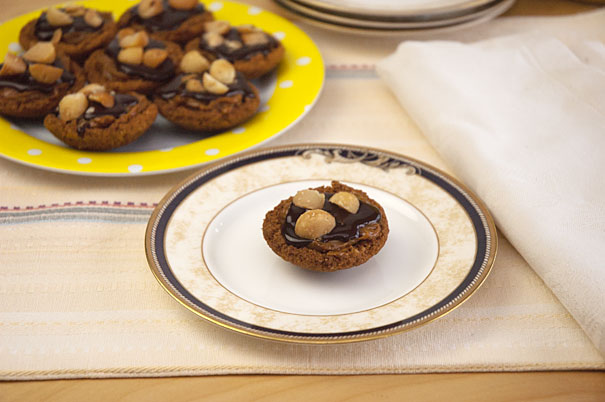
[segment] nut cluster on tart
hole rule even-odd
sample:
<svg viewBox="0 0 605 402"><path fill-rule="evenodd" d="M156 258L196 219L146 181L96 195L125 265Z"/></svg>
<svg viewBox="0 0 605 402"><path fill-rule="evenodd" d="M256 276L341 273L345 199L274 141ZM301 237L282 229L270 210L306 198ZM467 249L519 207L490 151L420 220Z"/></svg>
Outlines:
<svg viewBox="0 0 605 402"><path fill-rule="evenodd" d="M151 39L146 31L136 31L131 28L126 28L119 31L105 49L100 49L92 53L85 63L84 69L89 82L101 83L109 88L122 92L135 91L146 94L152 94L155 89L171 79L174 75L182 57L182 50L176 43Z"/></svg>
<svg viewBox="0 0 605 402"><path fill-rule="evenodd" d="M45 127L69 146L79 149L101 151L123 146L133 141L152 125L158 112L171 122L186 129L213 133L235 127L255 115L260 105L259 91L249 80L263 75L275 69L284 55L284 47L273 36L251 25L232 26L228 21L218 20L197 0L143 0L126 10L115 23L111 13L72 3L49 8L22 27L18 39L25 52L19 55L9 52L0 66L0 115L44 119Z"/></svg>
<svg viewBox="0 0 605 402"><path fill-rule="evenodd" d="M211 60L219 58L227 59L241 72L249 79L259 77L274 69L283 57L284 49L280 42L271 35L252 25L231 26L228 21L217 20L205 23L205 33L200 37L192 40L185 46L186 50L199 49L205 57Z"/></svg>
<svg viewBox="0 0 605 402"><path fill-rule="evenodd" d="M386 241L389 232L388 223L383 208L363 192L333 180L331 185L301 190L291 197L282 201L272 210L266 214L263 224L263 235L270 248L283 259L298 266L311 270L329 272L353 267L364 263L380 251Z"/></svg>

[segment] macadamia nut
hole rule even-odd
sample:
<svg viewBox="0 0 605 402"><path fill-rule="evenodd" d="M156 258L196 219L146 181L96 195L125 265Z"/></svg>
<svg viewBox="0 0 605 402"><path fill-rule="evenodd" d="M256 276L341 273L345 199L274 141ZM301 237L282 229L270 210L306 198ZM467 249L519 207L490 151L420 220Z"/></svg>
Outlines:
<svg viewBox="0 0 605 402"><path fill-rule="evenodd" d="M83 93L77 92L79 93L70 94L63 97L59 104L59 116L62 121L68 121L76 119L84 113L88 107L88 102L86 97Z"/></svg>
<svg viewBox="0 0 605 402"><path fill-rule="evenodd" d="M325 200L325 195L316 190L306 189L297 192L293 199L293 203L297 206L302 208L311 209L320 209L323 207Z"/></svg>
<svg viewBox="0 0 605 402"><path fill-rule="evenodd" d="M308 210L299 217L295 225L295 233L302 238L309 239L316 239L332 231L336 225L335 218L329 213L320 209L314 209L312 210Z"/></svg>
<svg viewBox="0 0 605 402"><path fill-rule="evenodd" d="M328 201L344 209L350 213L355 214L359 209L360 204L358 198L354 194L347 192L338 192L332 196Z"/></svg>

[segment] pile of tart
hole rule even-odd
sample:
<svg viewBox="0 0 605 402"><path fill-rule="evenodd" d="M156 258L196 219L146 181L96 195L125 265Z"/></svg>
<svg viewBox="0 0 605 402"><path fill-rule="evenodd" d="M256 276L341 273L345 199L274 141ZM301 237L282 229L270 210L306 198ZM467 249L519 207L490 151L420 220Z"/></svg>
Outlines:
<svg viewBox="0 0 605 402"><path fill-rule="evenodd" d="M275 37L252 25L233 26L228 21L218 20L197 0L142 0L128 10L115 22L111 14L75 4L47 9L20 30L19 41L24 52L19 55L9 52L0 66L0 114L11 117L42 119L46 128L56 137L68 145L81 150L102 151L120 147L137 139L154 123L158 113L173 123L186 129L207 132L219 132L236 126L252 117L260 106L259 91L250 80L264 75L275 69L283 57L285 49Z"/></svg>

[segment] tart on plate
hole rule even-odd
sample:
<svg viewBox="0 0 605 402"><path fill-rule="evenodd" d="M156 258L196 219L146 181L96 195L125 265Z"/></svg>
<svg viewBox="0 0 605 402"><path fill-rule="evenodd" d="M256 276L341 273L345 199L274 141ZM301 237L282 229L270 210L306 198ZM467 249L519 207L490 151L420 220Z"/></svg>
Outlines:
<svg viewBox="0 0 605 402"><path fill-rule="evenodd" d="M187 129L199 131L214 132L223 130L236 126L252 117L256 112L260 104L260 99L258 91L242 74L236 71L233 65L226 60L221 59L210 62L196 50L192 50L184 55L180 65L180 74L163 86L157 89L154 100L161 114L170 121Z"/></svg>
<svg viewBox="0 0 605 402"><path fill-rule="evenodd" d="M51 41L55 44L58 51L64 53L73 59L82 61L96 49L106 46L115 35L117 28L111 12L103 12L77 5L71 4L62 8L52 7L43 12L38 18L27 23L21 30L19 36L19 42L24 49L28 49L40 41Z"/></svg>
<svg viewBox="0 0 605 402"><path fill-rule="evenodd" d="M249 79L257 78L273 70L279 63L284 55L284 47L275 37L251 25L231 26L229 22L221 20L205 22L205 33L200 37L194 39L185 45L186 50L200 50L204 56L210 60L221 58L228 60L235 66L236 70L241 72Z"/></svg>
<svg viewBox="0 0 605 402"><path fill-rule="evenodd" d="M134 92L126 93L115 93L98 84L89 84L76 93L66 95L60 102L56 112L47 115L44 121L45 127L56 137L71 147L82 150L97 151L105 151L125 145L139 138L152 124L155 120L157 115L157 107L143 95Z"/></svg>
<svg viewBox="0 0 605 402"><path fill-rule="evenodd" d="M270 248L283 259L297 266L316 271L330 272L349 268L363 264L379 252L386 242L389 231L388 223L383 208L363 191L352 188L337 181L332 181L331 185L302 190L293 196L281 201L275 208L266 214L263 224L263 235Z"/></svg>
<svg viewBox="0 0 605 402"><path fill-rule="evenodd" d="M119 31L117 35L106 48L97 50L86 60L84 68L89 82L99 83L116 92L125 92L134 91L144 93L151 93L154 89L173 78L182 55L180 47L175 43L153 39L144 31L136 31L130 28L126 28Z"/></svg>
<svg viewBox="0 0 605 402"><path fill-rule="evenodd" d="M85 77L78 64L65 55L57 52L52 42L38 42L20 57L9 52L0 66L0 114L15 117L36 118L43 117L57 106L63 96L81 88L85 82Z"/></svg>
<svg viewBox="0 0 605 402"><path fill-rule="evenodd" d="M204 5L195 0L142 0L139 4L127 10L119 19L117 24L120 28L129 27L139 30L146 30L153 38L161 40L179 42L185 42L201 34L204 29L204 23L214 18L211 12L207 11Z"/></svg>

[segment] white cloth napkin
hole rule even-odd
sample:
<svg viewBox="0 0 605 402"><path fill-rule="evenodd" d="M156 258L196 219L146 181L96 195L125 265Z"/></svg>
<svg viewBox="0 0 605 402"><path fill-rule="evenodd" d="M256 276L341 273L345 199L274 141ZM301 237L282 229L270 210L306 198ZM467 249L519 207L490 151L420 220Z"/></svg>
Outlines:
<svg viewBox="0 0 605 402"><path fill-rule="evenodd" d="M377 64L378 73L422 131L459 177L485 201L495 218L499 228L557 296L583 328L599 350L605 354L605 183L605 13L588 15L593 23L596 15L602 28L597 34L592 30L582 31L582 18L575 18L574 35L563 31L561 36L536 32L526 32L468 44L449 41L403 42L394 54Z"/></svg>

